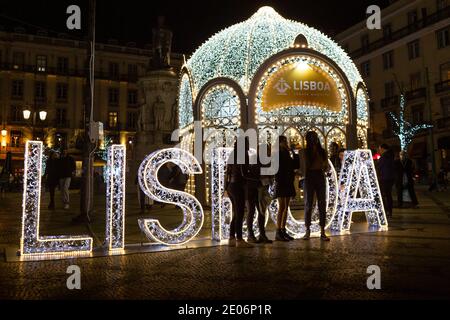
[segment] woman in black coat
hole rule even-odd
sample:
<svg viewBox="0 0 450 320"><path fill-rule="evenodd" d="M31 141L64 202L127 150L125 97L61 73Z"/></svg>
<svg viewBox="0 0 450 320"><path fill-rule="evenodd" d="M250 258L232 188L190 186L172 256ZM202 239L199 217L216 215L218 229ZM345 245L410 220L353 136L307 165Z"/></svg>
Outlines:
<svg viewBox="0 0 450 320"><path fill-rule="evenodd" d="M291 198L295 197L296 193L294 185L296 164L297 161L291 156L286 136L279 136L279 152L278 156L279 160L279 169L275 177L275 197L277 198L279 207L278 209L277 224L277 228L275 240L278 241L289 241L294 239L286 233L287 214Z"/></svg>

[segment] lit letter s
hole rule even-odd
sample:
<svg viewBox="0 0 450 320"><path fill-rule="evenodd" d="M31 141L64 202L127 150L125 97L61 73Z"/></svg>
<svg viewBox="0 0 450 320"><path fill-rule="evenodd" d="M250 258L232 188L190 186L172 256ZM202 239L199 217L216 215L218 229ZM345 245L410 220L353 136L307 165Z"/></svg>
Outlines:
<svg viewBox="0 0 450 320"><path fill-rule="evenodd" d="M168 245L178 245L186 243L195 237L202 228L204 220L204 216L203 209L199 201L193 196L185 192L169 189L162 185L158 180L157 175L160 168L167 163L171 162L179 166L184 174L201 174L202 170L200 165L196 158L188 152L177 148L170 148L157 151L148 156L142 163L139 169L139 183L141 188L146 195L156 201L175 205L180 207L183 211L183 221L178 227L170 231L163 228L157 219L139 219L139 226L149 239Z"/></svg>

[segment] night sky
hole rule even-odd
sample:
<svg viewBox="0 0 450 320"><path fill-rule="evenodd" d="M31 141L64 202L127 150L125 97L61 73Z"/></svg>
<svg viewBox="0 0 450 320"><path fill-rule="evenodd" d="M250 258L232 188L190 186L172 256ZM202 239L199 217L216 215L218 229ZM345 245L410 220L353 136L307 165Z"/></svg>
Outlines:
<svg viewBox="0 0 450 320"><path fill-rule="evenodd" d="M165 16L167 25L174 31L173 51L181 53L191 54L197 47L215 33L226 27L249 18L261 6L270 5L284 17L303 22L328 34L332 35L366 18L366 8L372 4L377 4L384 8L390 0L359 0L355 1L319 0L225 0L221 1L213 0L184 1L174 0L135 0L119 1L97 0L97 36L99 41L105 41L109 39L118 39L119 43L136 42L139 47L151 42L151 30L156 24L157 17L161 15ZM78 38L86 35L86 26L79 32L70 31L66 29L66 7L71 4L78 4L82 9L82 22L86 23L87 0L36 0L32 1L11 0L2 2L0 9L0 25L8 30L16 26L23 26L27 32L34 33L40 28L48 29L50 35L55 35L59 32L67 33L69 37Z"/></svg>

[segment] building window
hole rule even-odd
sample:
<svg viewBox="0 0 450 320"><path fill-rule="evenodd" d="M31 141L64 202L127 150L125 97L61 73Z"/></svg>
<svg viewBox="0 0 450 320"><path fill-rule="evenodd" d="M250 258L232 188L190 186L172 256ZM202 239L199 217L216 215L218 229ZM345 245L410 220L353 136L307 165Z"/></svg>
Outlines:
<svg viewBox="0 0 450 320"><path fill-rule="evenodd" d="M19 69L23 69L25 60L25 57L23 52L14 52L13 55L13 68L17 70Z"/></svg>
<svg viewBox="0 0 450 320"><path fill-rule="evenodd" d="M37 81L35 84L35 99L38 100L45 100L46 96L46 83L41 81Z"/></svg>
<svg viewBox="0 0 450 320"><path fill-rule="evenodd" d="M448 27L444 29L442 29L436 32L437 39L438 49L441 49L446 47L450 45L450 35L449 37L450 28Z"/></svg>
<svg viewBox="0 0 450 320"><path fill-rule="evenodd" d="M22 80L13 80L12 83L12 88L11 95L13 99L21 99L23 98L24 90L24 81Z"/></svg>
<svg viewBox="0 0 450 320"><path fill-rule="evenodd" d="M383 55L383 66L384 70L386 70L390 69L394 67L394 51L390 51L384 54Z"/></svg>
<svg viewBox="0 0 450 320"><path fill-rule="evenodd" d="M412 26L416 24L418 21L418 17L417 10L413 10L409 12L408 11L407 18L408 22L408 26Z"/></svg>
<svg viewBox="0 0 450 320"><path fill-rule="evenodd" d="M448 0L438 0L436 1L437 3L437 10L441 10L447 7L448 5Z"/></svg>
<svg viewBox="0 0 450 320"><path fill-rule="evenodd" d="M111 128L117 128L118 124L118 112L109 112L108 115L108 127Z"/></svg>
<svg viewBox="0 0 450 320"><path fill-rule="evenodd" d="M15 122L20 122L24 119L23 118L22 108L14 105L10 107L10 121Z"/></svg>
<svg viewBox="0 0 450 320"><path fill-rule="evenodd" d="M418 73L411 74L410 77L410 82L411 90L415 90L420 88L422 87L422 83L421 72L416 72Z"/></svg>
<svg viewBox="0 0 450 320"><path fill-rule="evenodd" d="M38 55L36 58L36 67L38 72L46 72L47 66L47 56L42 55Z"/></svg>
<svg viewBox="0 0 450 320"><path fill-rule="evenodd" d="M57 62L57 72L60 74L66 74L68 73L69 65L68 58L66 57L58 57Z"/></svg>
<svg viewBox="0 0 450 320"><path fill-rule="evenodd" d="M68 84L64 83L57 83L56 88L56 99L59 101L67 101L68 99Z"/></svg>
<svg viewBox="0 0 450 320"><path fill-rule="evenodd" d="M446 63L441 65L440 68L440 73L441 81L445 81L450 80L450 62L448 62Z"/></svg>
<svg viewBox="0 0 450 320"><path fill-rule="evenodd" d="M450 96L445 97L441 98L441 105L442 111L445 117L449 117L450 115Z"/></svg>
<svg viewBox="0 0 450 320"><path fill-rule="evenodd" d="M118 105L119 99L119 89L117 88L110 88L108 91L108 97L109 105L114 106Z"/></svg>
<svg viewBox="0 0 450 320"><path fill-rule="evenodd" d="M417 58L420 57L420 42L419 40L415 40L415 41L408 43L408 52L409 60L412 60Z"/></svg>
<svg viewBox="0 0 450 320"><path fill-rule="evenodd" d="M416 105L418 106L414 106L411 108L412 114L411 112L412 122L414 124L423 124L424 120L424 106L422 105Z"/></svg>
<svg viewBox="0 0 450 320"><path fill-rule="evenodd" d="M65 108L57 108L56 111L56 124L59 126L64 126L66 125L67 117L67 112Z"/></svg>
<svg viewBox="0 0 450 320"><path fill-rule="evenodd" d="M129 90L128 93L128 105L131 106L136 106L138 103L138 94L137 90Z"/></svg>
<svg viewBox="0 0 450 320"><path fill-rule="evenodd" d="M21 146L22 138L22 132L20 131L12 130L11 133L11 143L10 141L11 147L17 148Z"/></svg>
<svg viewBox="0 0 450 320"><path fill-rule="evenodd" d="M395 83L394 81L390 81L385 83L385 98L390 98L394 96L395 94Z"/></svg>
<svg viewBox="0 0 450 320"><path fill-rule="evenodd" d="M110 62L109 65L109 76L113 79L117 79L119 76L119 67L118 63Z"/></svg>
<svg viewBox="0 0 450 320"><path fill-rule="evenodd" d="M392 34L392 24L386 24L383 28L383 35L384 39L390 39Z"/></svg>
<svg viewBox="0 0 450 320"><path fill-rule="evenodd" d="M369 35L366 34L361 37L361 46L363 50L367 50L369 47Z"/></svg>
<svg viewBox="0 0 450 320"><path fill-rule="evenodd" d="M361 64L361 71L363 76L365 77L369 77L370 75L370 61L366 61Z"/></svg>
<svg viewBox="0 0 450 320"><path fill-rule="evenodd" d="M136 64L129 64L128 67L128 76L131 82L137 80L138 74L138 68Z"/></svg>
<svg viewBox="0 0 450 320"><path fill-rule="evenodd" d="M127 115L127 128L132 130L136 129L137 119L137 113L135 112L128 112Z"/></svg>

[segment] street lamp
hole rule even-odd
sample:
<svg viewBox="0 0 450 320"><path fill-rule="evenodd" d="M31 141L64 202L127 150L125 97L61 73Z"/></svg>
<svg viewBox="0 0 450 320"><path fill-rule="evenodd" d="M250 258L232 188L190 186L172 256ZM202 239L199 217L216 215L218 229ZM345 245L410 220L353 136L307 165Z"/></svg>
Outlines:
<svg viewBox="0 0 450 320"><path fill-rule="evenodd" d="M23 118L26 120L30 120L31 117L32 119L32 139L34 139L34 133L36 124L36 120L37 114L39 114L39 118L42 122L46 120L47 116L47 112L45 110L37 111L31 111L31 110L27 108L23 110Z"/></svg>
<svg viewBox="0 0 450 320"><path fill-rule="evenodd" d="M27 109L26 108L23 112L23 116L25 120L29 120L31 115L31 111Z"/></svg>
<svg viewBox="0 0 450 320"><path fill-rule="evenodd" d="M41 111L40 110L39 115L41 121L45 121L47 116L47 112L45 111Z"/></svg>

